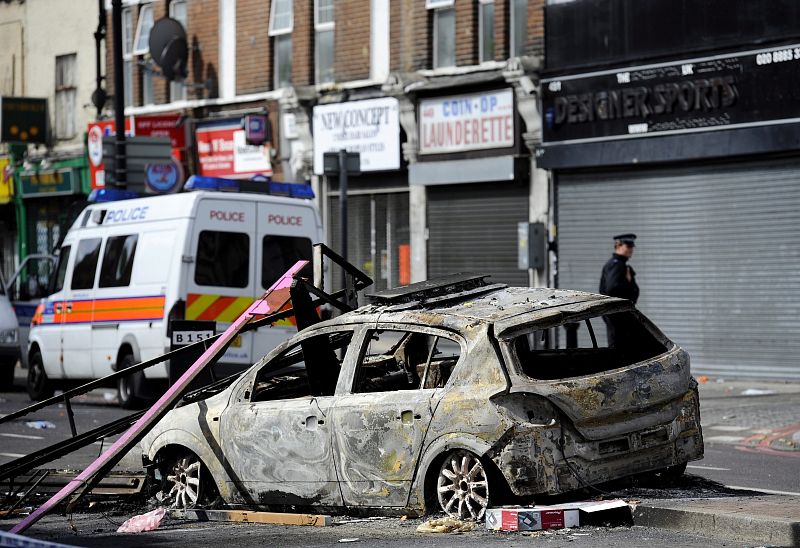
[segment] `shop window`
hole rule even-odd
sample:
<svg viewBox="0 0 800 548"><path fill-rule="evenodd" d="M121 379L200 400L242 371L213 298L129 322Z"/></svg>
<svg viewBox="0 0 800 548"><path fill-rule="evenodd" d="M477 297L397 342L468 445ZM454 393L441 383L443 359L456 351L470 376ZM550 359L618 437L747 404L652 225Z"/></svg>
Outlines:
<svg viewBox="0 0 800 548"><path fill-rule="evenodd" d="M400 330L374 330L368 334L368 345L358 364L353 389L353 393L367 393L444 387L460 357L460 345L455 341L436 335L426 333Z"/></svg>
<svg viewBox="0 0 800 548"><path fill-rule="evenodd" d="M527 42L528 0L511 0L510 35L510 45L511 57L518 57L524 55Z"/></svg>
<svg viewBox="0 0 800 548"><path fill-rule="evenodd" d="M57 270L55 278L55 282L52 291L54 293L62 290L64 286L68 261L69 261L71 246L67 245L62 247L59 253Z"/></svg>
<svg viewBox="0 0 800 548"><path fill-rule="evenodd" d="M292 61L292 43L293 17L292 0L275 0L272 2L269 29L269 34L273 39L273 56L274 83L275 89L291 85Z"/></svg>
<svg viewBox="0 0 800 548"><path fill-rule="evenodd" d="M247 287L249 276L249 236L244 233L213 231L200 231L196 253L196 263L194 279L196 284L206 286L241 288Z"/></svg>
<svg viewBox="0 0 800 548"><path fill-rule="evenodd" d="M187 14L187 4L186 0L173 0L169 5L169 16L179 22L186 31L187 28L187 23L188 19ZM170 102L186 100L187 98L187 89L183 82L172 81L170 84Z"/></svg>
<svg viewBox="0 0 800 548"><path fill-rule="evenodd" d="M110 237L107 240L101 268L99 283L99 287L121 287L128 286L130 282L136 248L138 237L137 235L128 235L124 236Z"/></svg>
<svg viewBox="0 0 800 548"><path fill-rule="evenodd" d="M124 87L124 102L126 107L133 105L133 66L134 60L133 55L134 45L133 22L133 14L131 8L125 8L122 12L123 71Z"/></svg>
<svg viewBox="0 0 800 548"><path fill-rule="evenodd" d="M481 63L494 60L495 54L495 9L494 0L479 0L479 59Z"/></svg>
<svg viewBox="0 0 800 548"><path fill-rule="evenodd" d="M56 56L55 99L55 138L60 139L72 139L76 134L75 106L76 102L76 54Z"/></svg>
<svg viewBox="0 0 800 548"><path fill-rule="evenodd" d="M80 241L78 245L73 273L71 283L71 289L75 290L82 289L89 289L93 288L102 239L98 238L93 238Z"/></svg>
<svg viewBox="0 0 800 548"><path fill-rule="evenodd" d="M285 272L299 260L306 260L311 261L312 255L312 243L310 239L302 237L281 236L267 235L262 239L262 277L261 284L264 289L271 287ZM309 264L300 274L309 277L311 269Z"/></svg>
<svg viewBox="0 0 800 548"><path fill-rule="evenodd" d="M143 5L140 10L134 44L133 55L142 56L149 54L149 40L150 32L153 26L153 5ZM154 78L151 68L141 63L142 105L152 104L155 102L154 95Z"/></svg>
<svg viewBox="0 0 800 548"><path fill-rule="evenodd" d="M456 21L454 4L454 0L426 0L426 7L433 10L433 68L438 68L455 66L455 37Z"/></svg>
<svg viewBox="0 0 800 548"><path fill-rule="evenodd" d="M260 369L253 384L251 401L270 401L303 397L333 395L335 390L344 357L354 334L348 330L310 337L290 347L271 360Z"/></svg>
<svg viewBox="0 0 800 548"><path fill-rule="evenodd" d="M334 4L333 0L315 0L315 81L318 83L334 82Z"/></svg>

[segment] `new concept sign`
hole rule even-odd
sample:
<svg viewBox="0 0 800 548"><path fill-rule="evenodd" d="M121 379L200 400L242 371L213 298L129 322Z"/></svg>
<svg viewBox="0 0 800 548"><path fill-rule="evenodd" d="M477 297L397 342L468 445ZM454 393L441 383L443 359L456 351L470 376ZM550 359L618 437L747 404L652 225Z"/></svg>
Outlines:
<svg viewBox="0 0 800 548"><path fill-rule="evenodd" d="M360 153L361 172L395 170L400 168L400 154L399 103L393 98L375 99L317 106L313 110L314 173L324 174L323 154L327 152L337 152L343 148L350 152Z"/></svg>
<svg viewBox="0 0 800 548"><path fill-rule="evenodd" d="M79 179L72 168L64 168L66 169L41 171L27 171L19 173L19 179L21 183L23 196L34 196L39 197L46 196L69 195L74 194L76 190L76 185Z"/></svg>
<svg viewBox="0 0 800 548"><path fill-rule="evenodd" d="M213 125L205 127L201 126L196 131L196 135L199 169L201 175L220 177L246 178L256 175L271 176L273 172L269 156L269 147L249 145L246 142L245 130L241 128L241 123L234 126L221 126Z"/></svg>
<svg viewBox="0 0 800 548"><path fill-rule="evenodd" d="M0 97L0 142L12 142L23 143L46 144L47 130L47 99L19 97Z"/></svg>
<svg viewBox="0 0 800 548"><path fill-rule="evenodd" d="M510 147L514 146L514 102L511 88L481 93L426 99L420 101L419 110L420 154L435 154Z"/></svg>
<svg viewBox="0 0 800 548"><path fill-rule="evenodd" d="M543 139L545 144L581 140L586 141L727 128L779 120L798 119L796 104L800 98L796 83L800 77L800 44L682 61L542 80L542 98L544 117Z"/></svg>

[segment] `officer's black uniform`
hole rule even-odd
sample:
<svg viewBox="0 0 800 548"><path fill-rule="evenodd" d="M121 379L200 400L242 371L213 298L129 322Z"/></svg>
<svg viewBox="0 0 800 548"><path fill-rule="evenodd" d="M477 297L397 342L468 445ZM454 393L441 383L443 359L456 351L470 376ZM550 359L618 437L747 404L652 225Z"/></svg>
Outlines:
<svg viewBox="0 0 800 548"><path fill-rule="evenodd" d="M599 288L599 293L610 296L628 299L635 304L639 296L639 288L636 282L635 272L631 266L627 264L628 258L615 253L606 263L602 270ZM615 347L623 339L625 330L621 317L613 318L621 315L604 316L607 330L608 347ZM636 238L636 234L623 234L614 236L614 240L633 246Z"/></svg>

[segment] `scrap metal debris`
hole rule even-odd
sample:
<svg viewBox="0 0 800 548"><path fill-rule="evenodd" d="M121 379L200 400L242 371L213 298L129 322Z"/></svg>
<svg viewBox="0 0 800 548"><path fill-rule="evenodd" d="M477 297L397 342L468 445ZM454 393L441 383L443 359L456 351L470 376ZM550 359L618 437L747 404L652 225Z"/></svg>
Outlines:
<svg viewBox="0 0 800 548"><path fill-rule="evenodd" d="M439 518L431 519L421 524L417 528L417 532L424 533L458 533L472 531L475 527L475 522L458 520L450 517Z"/></svg>

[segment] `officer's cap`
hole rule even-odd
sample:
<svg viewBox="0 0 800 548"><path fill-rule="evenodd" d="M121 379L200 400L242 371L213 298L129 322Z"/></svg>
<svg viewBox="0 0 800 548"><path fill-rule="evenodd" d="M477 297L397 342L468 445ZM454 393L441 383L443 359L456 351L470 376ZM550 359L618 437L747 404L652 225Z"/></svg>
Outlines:
<svg viewBox="0 0 800 548"><path fill-rule="evenodd" d="M614 240L633 247L635 246L635 241L637 237L634 233L626 233L624 234L620 234L613 237Z"/></svg>

